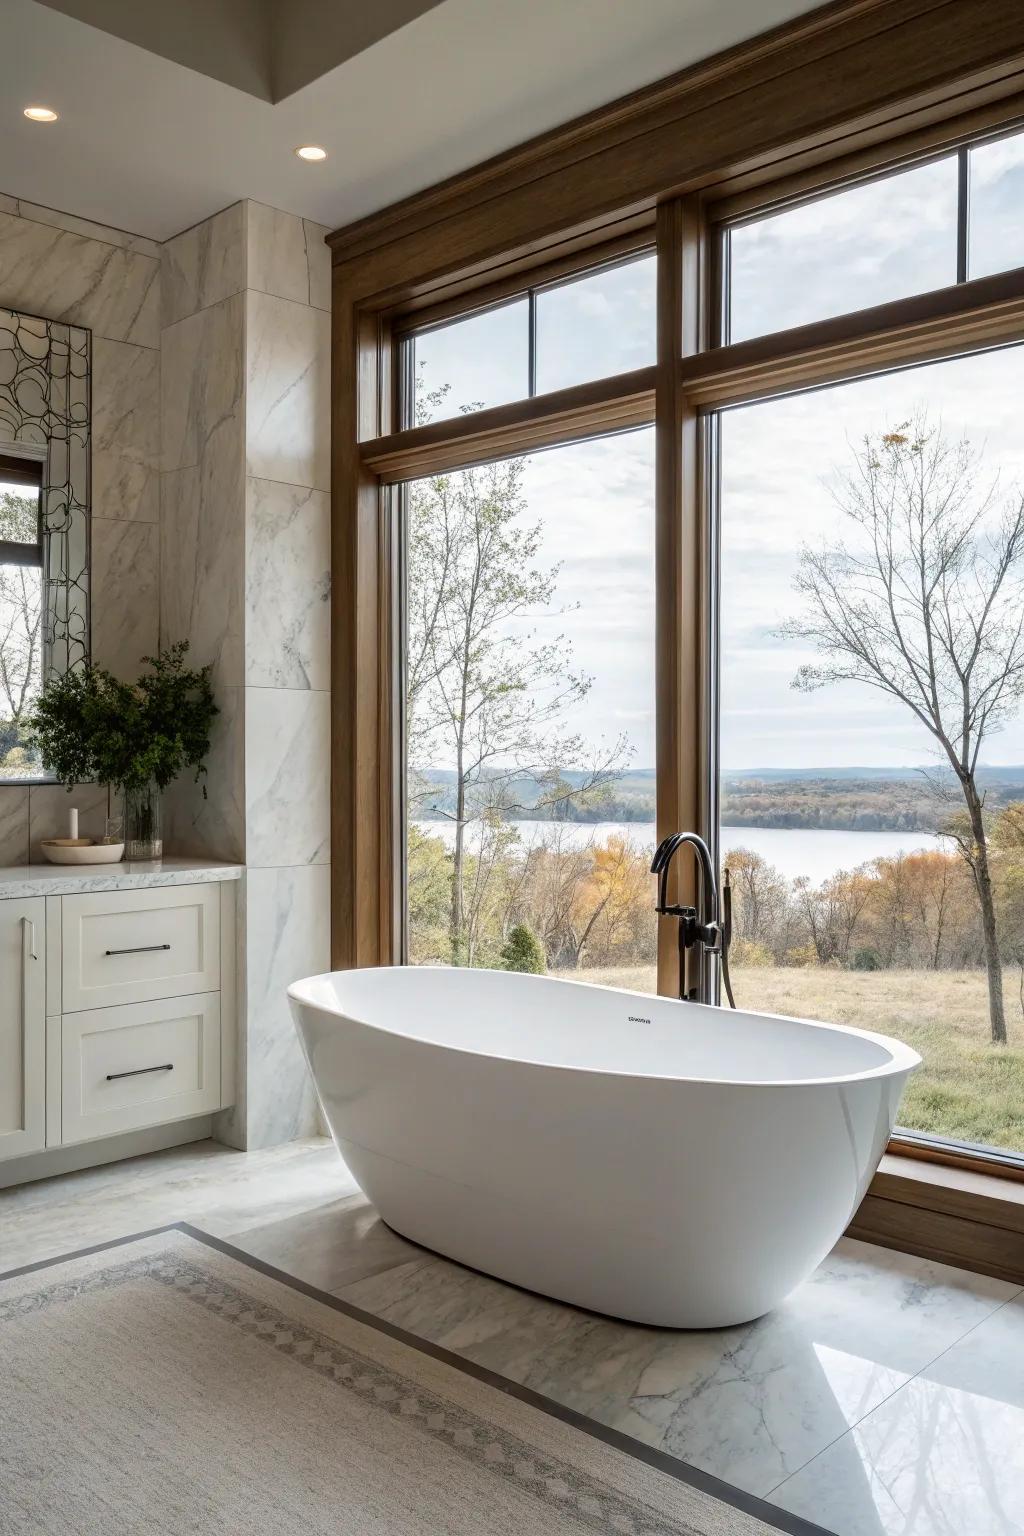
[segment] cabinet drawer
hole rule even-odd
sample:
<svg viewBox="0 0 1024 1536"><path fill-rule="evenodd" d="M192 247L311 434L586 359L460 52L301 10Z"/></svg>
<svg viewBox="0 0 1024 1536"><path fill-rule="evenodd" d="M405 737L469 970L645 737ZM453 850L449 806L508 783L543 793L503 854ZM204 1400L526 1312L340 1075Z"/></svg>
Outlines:
<svg viewBox="0 0 1024 1536"><path fill-rule="evenodd" d="M77 1012L64 1017L61 1024L62 1142L72 1143L163 1123L215 1110L220 1103L220 1013L217 993Z"/></svg>
<svg viewBox="0 0 1024 1536"><path fill-rule="evenodd" d="M220 982L219 890L212 885L125 890L63 897L62 906L63 945L61 1013L218 990Z"/></svg>

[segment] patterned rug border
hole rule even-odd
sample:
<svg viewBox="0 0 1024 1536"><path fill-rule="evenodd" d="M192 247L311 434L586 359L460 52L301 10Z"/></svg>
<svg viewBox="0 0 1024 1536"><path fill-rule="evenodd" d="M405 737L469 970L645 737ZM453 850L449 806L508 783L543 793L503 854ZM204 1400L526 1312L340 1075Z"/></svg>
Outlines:
<svg viewBox="0 0 1024 1536"><path fill-rule="evenodd" d="M12 1279L166 1234L181 1233L266 1277L402 1344L611 1447L617 1451L756 1519L787 1536L832 1536L836 1534L727 1483L717 1477L590 1418L546 1396L411 1333L302 1280L183 1220L49 1258L0 1273L0 1281Z"/></svg>

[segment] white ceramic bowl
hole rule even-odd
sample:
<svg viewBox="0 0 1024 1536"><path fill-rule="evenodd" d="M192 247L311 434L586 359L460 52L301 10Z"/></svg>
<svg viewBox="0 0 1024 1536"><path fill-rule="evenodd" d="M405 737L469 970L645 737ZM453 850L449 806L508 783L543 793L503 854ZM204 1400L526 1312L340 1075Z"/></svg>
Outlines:
<svg viewBox="0 0 1024 1536"><path fill-rule="evenodd" d="M109 844L95 843L80 843L76 845L67 840L43 840L41 846L46 859L54 864L75 865L108 864L119 862L122 858L124 851L124 843Z"/></svg>

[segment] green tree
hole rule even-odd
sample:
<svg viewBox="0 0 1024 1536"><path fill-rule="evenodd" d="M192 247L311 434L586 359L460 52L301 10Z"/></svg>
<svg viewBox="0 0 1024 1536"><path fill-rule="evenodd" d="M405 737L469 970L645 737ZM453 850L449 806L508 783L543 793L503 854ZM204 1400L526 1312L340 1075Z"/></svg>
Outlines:
<svg viewBox="0 0 1024 1536"><path fill-rule="evenodd" d="M1001 959L988 834L977 774L982 746L1016 711L1024 695L1024 497L1015 493L998 502L996 485L982 484L980 459L966 440L951 441L922 414L880 435L866 437L836 481L835 499L849 539L802 552L795 583L805 611L781 629L781 634L815 646L822 660L799 668L792 686L807 692L838 682L854 681L876 688L904 705L929 734L955 778L967 818L957 841L975 885L984 936L992 1040L1006 1042Z"/></svg>
<svg viewBox="0 0 1024 1536"><path fill-rule="evenodd" d="M501 951L501 960L504 970L532 974L544 974L546 970L546 962L543 948L537 936L529 926L521 923L513 927L506 942Z"/></svg>

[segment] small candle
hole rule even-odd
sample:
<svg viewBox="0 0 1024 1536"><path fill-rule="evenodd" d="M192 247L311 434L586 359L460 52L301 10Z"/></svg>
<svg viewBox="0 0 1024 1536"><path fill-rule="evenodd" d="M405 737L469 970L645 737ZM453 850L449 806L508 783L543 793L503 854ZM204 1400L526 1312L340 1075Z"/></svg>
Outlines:
<svg viewBox="0 0 1024 1536"><path fill-rule="evenodd" d="M78 840L79 836L79 814L77 808L71 808L69 812L69 836L71 840Z"/></svg>

